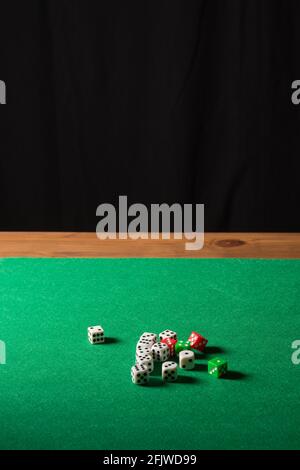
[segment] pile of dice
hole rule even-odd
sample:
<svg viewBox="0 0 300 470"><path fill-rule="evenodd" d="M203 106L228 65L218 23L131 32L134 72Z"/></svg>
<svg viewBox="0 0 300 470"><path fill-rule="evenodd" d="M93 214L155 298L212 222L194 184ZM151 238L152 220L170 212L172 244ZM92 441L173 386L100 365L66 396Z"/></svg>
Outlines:
<svg viewBox="0 0 300 470"><path fill-rule="evenodd" d="M191 370L195 368L195 355L194 351L203 352L209 342L200 334L193 331L187 341L177 339L177 333L170 330L166 330L158 335L146 332L141 335L136 347L136 359L135 364L131 369L131 378L133 383L139 385L144 385L148 383L150 379L150 374L154 371L154 362L162 363L162 380L165 382L173 382L177 380L178 376L178 365L180 369ZM214 358L208 362L208 373L212 376L218 378L222 377L227 373L228 367L227 361L219 358ZM105 341L104 329L100 326L92 326L88 328L88 340L92 345L103 344ZM175 358L178 357L178 364Z"/></svg>
<svg viewBox="0 0 300 470"><path fill-rule="evenodd" d="M177 380L178 374L178 366L180 369L191 370L195 368L195 354L192 350L203 352L209 342L202 335L193 331L187 341L178 340L176 331L166 330L159 334L159 341L156 334L147 332L143 333L138 342L136 348L136 363L131 369L131 378L133 383L139 385L144 385L148 383L150 379L150 375L154 369L154 362L162 363L162 380L166 382L173 382ZM208 367L209 374L218 378L224 375L227 371L227 362L217 358L209 362ZM174 361L178 355L178 364Z"/></svg>

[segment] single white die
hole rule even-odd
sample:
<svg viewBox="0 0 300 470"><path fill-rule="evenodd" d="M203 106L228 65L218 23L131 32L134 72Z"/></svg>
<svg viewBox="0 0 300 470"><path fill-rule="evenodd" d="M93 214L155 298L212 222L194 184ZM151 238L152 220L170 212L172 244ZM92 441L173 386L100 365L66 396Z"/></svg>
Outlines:
<svg viewBox="0 0 300 470"><path fill-rule="evenodd" d="M136 363L139 365L144 365L148 368L148 372L150 373L153 372L154 368L154 364L153 359L151 355L141 355L136 358Z"/></svg>
<svg viewBox="0 0 300 470"><path fill-rule="evenodd" d="M142 346L144 346L142 345L151 347L154 343L152 339L140 338L137 344Z"/></svg>
<svg viewBox="0 0 300 470"><path fill-rule="evenodd" d="M157 335L153 333L144 332L141 336L140 338L140 342L142 340L150 340L152 344L156 343L157 341Z"/></svg>
<svg viewBox="0 0 300 470"><path fill-rule="evenodd" d="M155 343L152 347L152 356L155 361L162 362L166 361L169 357L170 353L170 349L169 348L166 344L162 343Z"/></svg>
<svg viewBox="0 0 300 470"><path fill-rule="evenodd" d="M139 385L144 385L148 383L149 379L149 373L148 369L145 365L141 364L137 364L131 368L131 378L133 383Z"/></svg>
<svg viewBox="0 0 300 470"><path fill-rule="evenodd" d="M172 382L177 380L178 375L177 364L174 362L164 362L162 366L162 377L163 381Z"/></svg>
<svg viewBox="0 0 300 470"><path fill-rule="evenodd" d="M161 341L165 339L172 339L177 340L177 333L173 331L169 330L165 330L159 334L160 341Z"/></svg>
<svg viewBox="0 0 300 470"><path fill-rule="evenodd" d="M188 350L184 350L179 353L179 364L180 368L188 370L194 369L195 365L195 355L193 351Z"/></svg>
<svg viewBox="0 0 300 470"><path fill-rule="evenodd" d="M91 344L100 344L104 343L105 339L104 335L104 331L102 327L100 326L92 326L88 328L88 338Z"/></svg>
<svg viewBox="0 0 300 470"><path fill-rule="evenodd" d="M142 350L143 351L137 351L136 354L136 363L139 363L139 360L144 357L146 356L150 356L152 359L152 354L151 350L149 351L151 352L147 351L146 352Z"/></svg>
<svg viewBox="0 0 300 470"><path fill-rule="evenodd" d="M141 353L145 355L152 354L151 349L152 346L151 345L147 345L138 343L136 347L136 354Z"/></svg>

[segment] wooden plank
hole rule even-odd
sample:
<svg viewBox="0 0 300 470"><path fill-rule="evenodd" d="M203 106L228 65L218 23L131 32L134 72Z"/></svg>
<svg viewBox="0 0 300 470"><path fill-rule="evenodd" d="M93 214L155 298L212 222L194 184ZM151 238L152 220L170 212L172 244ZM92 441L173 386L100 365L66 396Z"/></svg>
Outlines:
<svg viewBox="0 0 300 470"><path fill-rule="evenodd" d="M94 233L66 233L12 232L1 232L0 237L0 258L32 257L43 258L123 258L142 257L159 258L284 258L300 259L300 233L206 233L205 238L205 247L199 251L185 251L185 240L140 240L136 241L128 240L115 240L99 241Z"/></svg>

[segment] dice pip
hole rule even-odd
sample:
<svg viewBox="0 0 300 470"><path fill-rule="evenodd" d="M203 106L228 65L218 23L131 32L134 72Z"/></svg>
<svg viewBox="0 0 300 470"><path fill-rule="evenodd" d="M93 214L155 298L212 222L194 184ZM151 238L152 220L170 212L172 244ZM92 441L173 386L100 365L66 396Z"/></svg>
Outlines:
<svg viewBox="0 0 300 470"><path fill-rule="evenodd" d="M162 366L162 377L163 381L172 382L176 381L178 376L177 368L177 364L174 362L164 362Z"/></svg>
<svg viewBox="0 0 300 470"><path fill-rule="evenodd" d="M162 343L155 343L151 348L153 360L158 362L162 362L166 361L169 357L170 353L169 348L166 344Z"/></svg>
<svg viewBox="0 0 300 470"><path fill-rule="evenodd" d="M228 369L228 365L227 361L219 358L214 358L208 362L208 373L212 376L216 378L220 378L227 374Z"/></svg>
<svg viewBox="0 0 300 470"><path fill-rule="evenodd" d="M179 364L180 368L188 370L194 369L195 365L195 353L189 350L184 350L179 353Z"/></svg>
<svg viewBox="0 0 300 470"><path fill-rule="evenodd" d="M105 339L104 335L104 331L102 327L100 326L92 326L88 328L88 339L91 344L100 344L104 343Z"/></svg>
<svg viewBox="0 0 300 470"><path fill-rule="evenodd" d="M131 368L131 378L133 383L137 385L144 385L148 383L149 381L149 372L146 366L142 364L137 364Z"/></svg>
<svg viewBox="0 0 300 470"><path fill-rule="evenodd" d="M191 348L200 352L203 352L207 344L208 344L208 340L203 337L203 336L196 332L192 332L188 340L190 343Z"/></svg>

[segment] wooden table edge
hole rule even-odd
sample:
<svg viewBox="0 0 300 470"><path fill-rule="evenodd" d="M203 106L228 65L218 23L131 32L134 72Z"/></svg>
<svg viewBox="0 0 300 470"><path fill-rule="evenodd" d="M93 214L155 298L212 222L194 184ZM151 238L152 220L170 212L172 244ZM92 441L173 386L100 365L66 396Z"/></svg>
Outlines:
<svg viewBox="0 0 300 470"><path fill-rule="evenodd" d="M0 232L0 258L190 258L194 259L209 258L213 259L226 258L287 259L300 259L300 233L206 233L204 249L195 251L186 251L185 244L189 241L184 239L174 239L173 235L170 240L154 240L150 238L143 240L99 240L94 233L62 232Z"/></svg>

